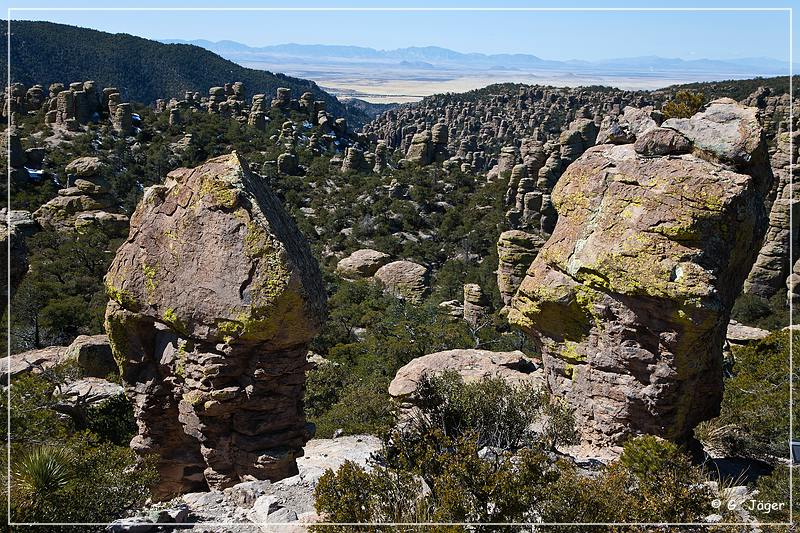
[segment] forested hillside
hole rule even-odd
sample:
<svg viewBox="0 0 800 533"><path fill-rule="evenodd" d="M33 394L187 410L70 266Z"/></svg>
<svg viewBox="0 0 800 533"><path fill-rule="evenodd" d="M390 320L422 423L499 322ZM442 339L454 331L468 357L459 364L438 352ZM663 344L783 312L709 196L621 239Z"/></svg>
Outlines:
<svg viewBox="0 0 800 533"><path fill-rule="evenodd" d="M344 116L354 123L359 123L365 118L357 108L347 108L334 97L319 88L315 82L259 70L245 68L196 45L165 44L126 34L113 34L80 27L36 21L11 21L11 80L29 85L37 83L46 86L56 82L67 83L78 80L92 79L103 87L118 87L124 99L148 104L159 98L182 97L186 90L206 92L209 87L222 85L233 79L244 82L247 96L259 93L274 94L278 87L289 87L298 95L306 91L314 93L316 99L325 101L328 109L338 116ZM0 47L0 57L7 58L7 24L3 23ZM92 50L91 54L84 53L88 49Z"/></svg>

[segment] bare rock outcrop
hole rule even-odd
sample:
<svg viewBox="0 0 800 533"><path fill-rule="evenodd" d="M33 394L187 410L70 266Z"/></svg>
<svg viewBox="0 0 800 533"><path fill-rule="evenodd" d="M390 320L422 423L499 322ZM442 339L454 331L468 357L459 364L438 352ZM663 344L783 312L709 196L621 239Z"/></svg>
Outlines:
<svg viewBox="0 0 800 533"><path fill-rule="evenodd" d="M489 299L484 293L480 285L472 283L463 285L463 318L471 327L476 327L482 324L486 319L490 311L490 303Z"/></svg>
<svg viewBox="0 0 800 533"><path fill-rule="evenodd" d="M0 385L7 385L14 380L17 376L31 372L34 373L39 373L65 361L65 354L68 347L64 346L51 346L43 348L31 350L10 355L0 359L0 364L5 371L0 376Z"/></svg>
<svg viewBox="0 0 800 533"><path fill-rule="evenodd" d="M559 216L555 231L534 260L510 305L508 320L530 334L541 350L549 388L573 405L584 444L591 446L619 446L631 434L649 433L677 441L688 441L696 424L718 415L722 392L722 353L731 307L757 254L767 223L764 201L772 180L760 127L753 109L720 99L690 119L663 123L692 142L694 152L689 154L670 137L665 143L655 143L657 153L670 152L669 145L680 149L666 157L643 155L631 144L594 146L567 168L552 193Z"/></svg>
<svg viewBox="0 0 800 533"><path fill-rule="evenodd" d="M386 264L378 269L373 277L380 282L388 293L400 298L415 302L421 301L430 289L429 282L429 271L425 266L409 261L401 260Z"/></svg>
<svg viewBox="0 0 800 533"><path fill-rule="evenodd" d="M498 259L497 281L498 287L504 305L508 305L525 277L528 268L545 242L544 238L540 235L528 233L518 230L508 230L500 234L497 245Z"/></svg>
<svg viewBox="0 0 800 533"><path fill-rule="evenodd" d="M457 372L467 382L477 381L487 377L495 377L503 379L513 385L530 384L538 388L544 386L544 377L541 369L521 351L503 352L495 352L487 350L469 349L455 349L430 354L416 358L398 370L388 389L390 396L400 403L413 403L415 393L423 375L433 375L447 371Z"/></svg>
<svg viewBox="0 0 800 533"><path fill-rule="evenodd" d="M75 361L81 368L86 376L100 378L106 378L109 374L119 371L114 359L107 335L99 334L101 335L80 335L73 341L67 349L64 355L65 359Z"/></svg>
<svg viewBox="0 0 800 533"><path fill-rule="evenodd" d="M34 212L33 216L42 227L62 231L82 230L91 227L99 228L110 235L124 235L129 223L128 217L120 212L109 181L103 176L108 170L99 158L86 156L73 160L64 168L68 178L67 187L60 189L57 196L46 203Z"/></svg>
<svg viewBox="0 0 800 533"><path fill-rule="evenodd" d="M302 405L308 344L324 320L325 294L317 264L300 232L261 178L251 172L236 153L212 159L193 169L178 169L169 174L164 185L149 187L131 219L130 236L118 251L105 279L110 300L106 313L106 328L140 431L130 444L141 455L157 454L160 482L154 494L159 499L187 491L226 487L247 479L280 479L297 473L296 460L309 436Z"/></svg>
<svg viewBox="0 0 800 533"><path fill-rule="evenodd" d="M794 263L792 273L787 277L786 283L787 293L787 298L791 303L794 309L800 308L800 259Z"/></svg>
<svg viewBox="0 0 800 533"><path fill-rule="evenodd" d="M339 261L335 270L343 276L349 278L367 278L373 276L377 270L389 262L391 257L387 254L371 249L360 249Z"/></svg>
<svg viewBox="0 0 800 533"><path fill-rule="evenodd" d="M789 132L783 132L777 135L775 148L770 158L776 181L773 193L774 199L771 206L767 234L759 255L745 284L745 291L766 298L771 297L784 287L792 273L792 266L800 257L800 249L794 245L790 251L789 241L797 243L800 236L800 200L792 188L797 186L799 169L798 164L798 145L800 141L800 133L795 129L793 133L794 138L790 140Z"/></svg>
<svg viewBox="0 0 800 533"><path fill-rule="evenodd" d="M6 289L3 293L4 307L13 297L29 268L28 259L28 249L25 240L39 231L39 226L28 211L16 210L9 211L2 207L0 211L0 247L8 251L10 261L4 261L0 274L2 278L1 282ZM10 281L10 285L6 284Z"/></svg>

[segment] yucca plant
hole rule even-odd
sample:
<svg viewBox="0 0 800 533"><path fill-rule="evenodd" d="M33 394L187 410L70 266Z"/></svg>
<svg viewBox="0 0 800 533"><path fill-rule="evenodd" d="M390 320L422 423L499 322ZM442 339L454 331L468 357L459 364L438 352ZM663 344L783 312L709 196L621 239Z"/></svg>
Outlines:
<svg viewBox="0 0 800 533"><path fill-rule="evenodd" d="M13 490L19 492L14 495L17 501L33 504L49 497L69 483L72 477L72 469L69 455L65 450L49 446L39 446L29 451L16 461L12 470Z"/></svg>

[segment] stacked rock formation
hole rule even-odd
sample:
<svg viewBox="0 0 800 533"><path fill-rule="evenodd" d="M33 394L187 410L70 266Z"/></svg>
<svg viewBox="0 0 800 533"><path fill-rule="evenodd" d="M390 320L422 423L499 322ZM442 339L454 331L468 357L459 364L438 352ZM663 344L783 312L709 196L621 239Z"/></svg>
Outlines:
<svg viewBox="0 0 800 533"><path fill-rule="evenodd" d="M463 288L463 318L471 327L478 327L483 323L490 311L490 303L488 298L484 293L480 285L472 283L473 284L465 284Z"/></svg>
<svg viewBox="0 0 800 533"><path fill-rule="evenodd" d="M30 88L21 83L12 83L3 89L5 90L0 94L0 103L2 107L0 114L3 118L7 118L10 110L11 115L18 114L27 114L28 112L37 111L41 108L45 101L44 88L40 85L35 85Z"/></svg>
<svg viewBox="0 0 800 533"><path fill-rule="evenodd" d="M434 125L431 130L431 153L432 161L439 163L441 163L449 157L448 148L448 128L446 124L440 122Z"/></svg>
<svg viewBox="0 0 800 533"><path fill-rule="evenodd" d="M382 172L388 168L388 147L384 141L379 141L376 146L375 151L375 163L373 167L373 172L378 173Z"/></svg>
<svg viewBox="0 0 800 533"><path fill-rule="evenodd" d="M265 96L264 94L257 94L253 96L250 111L248 118L248 124L262 131L266 129L268 119L266 114L267 110Z"/></svg>
<svg viewBox="0 0 800 533"><path fill-rule="evenodd" d="M275 196L235 153L215 158L193 169L179 169L170 173L164 185L149 187L132 217L130 236L118 251L105 279L110 300L106 313L106 327L140 431L130 444L139 455L156 455L160 481L154 496L163 499L182 492L225 487L251 478L277 480L297 473L296 460L310 436L302 409L308 343L322 325L325 293L318 268L304 239Z"/></svg>
<svg viewBox="0 0 800 533"><path fill-rule="evenodd" d="M119 131L116 110L121 101L119 90L115 88L107 88L101 89L95 81L89 81L70 83L68 88L61 83L50 84L48 97L45 97L42 86L35 86L27 91L28 110L45 107L45 124L62 126L69 130L76 130L81 125L91 122L98 122L104 119L110 119L113 126ZM130 133L132 126L128 126L122 133L126 135ZM130 115L127 122L130 123Z"/></svg>
<svg viewBox="0 0 800 533"><path fill-rule="evenodd" d="M536 139L543 142L549 141L553 143L548 149L548 153L558 149L557 143L560 135L576 119L587 118L599 125L603 116L620 114L626 105L644 106L650 103L646 94L627 91L614 91L602 92L579 89L530 86L508 86L499 85L460 94L444 94L427 97L417 104L390 110L365 126L364 133L386 141L390 149L398 149L407 154L413 144L418 145L414 152L422 151L422 137L414 137L425 131L430 131L438 124L446 125L448 133L448 152L461 163L468 163L475 172L486 171L495 166L502 147L520 147L521 139Z"/></svg>
<svg viewBox="0 0 800 533"><path fill-rule="evenodd" d="M800 141L799 120L789 116L789 95L771 96L769 90L761 88L748 99L758 106L766 122L768 130L767 136L776 140L770 150L770 161L776 179L770 195L770 220L764 244L745 285L746 292L767 298L771 297L784 287L787 282L787 277L792 274L792 267L800 258L800 249L795 245L791 251L789 245L790 239L797 244L800 234L800 195L792 191L792 187L796 187L800 173L798 166L798 145ZM790 140L789 119L794 121ZM800 105L800 101L795 100L795 106Z"/></svg>
<svg viewBox="0 0 800 533"><path fill-rule="evenodd" d="M370 170L371 167L368 164L363 152L360 148L354 146L347 148L345 157L342 163L341 170L342 173L346 173L364 171Z"/></svg>
<svg viewBox="0 0 800 533"><path fill-rule="evenodd" d="M111 184L103 175L106 171L106 167L97 157L82 157L71 162L64 168L69 180L68 187L59 190L57 196L40 207L33 215L42 227L62 231L81 230L95 226L110 235L124 235L128 226L128 217L121 213L111 192Z"/></svg>
<svg viewBox="0 0 800 533"><path fill-rule="evenodd" d="M36 166L29 161L26 153L23 149L22 142L19 129L13 123L3 134L3 145L8 147L8 158L6 162L8 166L9 178L14 181L26 180L28 177L28 171L23 167L30 166Z"/></svg>
<svg viewBox="0 0 800 533"><path fill-rule="evenodd" d="M497 283L503 305L508 305L522 282L530 265L545 242L545 238L538 234L532 234L517 230L509 230L500 234L497 245L498 257Z"/></svg>
<svg viewBox="0 0 800 533"><path fill-rule="evenodd" d="M288 109L292 106L291 93L291 89L287 88L278 88L276 92L276 96L271 103L271 107L274 108Z"/></svg>
<svg viewBox="0 0 800 533"><path fill-rule="evenodd" d="M28 251L26 243L26 239L39 231L39 227L32 217L30 212L14 210L10 212L3 207L0 211L0 245L8 251L10 261L4 261L1 273L2 277L2 284L5 289L2 296L4 308L9 300L13 297L18 287L28 270ZM6 285L9 280L11 285Z"/></svg>
<svg viewBox="0 0 800 533"><path fill-rule="evenodd" d="M433 149L430 131L426 130L414 135L412 139L405 159L411 163L423 166L428 165L433 161Z"/></svg>
<svg viewBox="0 0 800 533"><path fill-rule="evenodd" d="M615 123L627 105L630 110L660 101L666 97L627 91L600 92L582 89L499 85L462 94L434 95L412 105L390 110L364 127L366 134L385 140L389 147L404 152L406 161L422 165L440 162L435 153L447 154L442 168L479 173L487 172L487 178L508 180L509 187L506 198L508 224L514 229L550 233L555 226L557 215L550 199L550 192L565 168L595 142L602 120ZM433 135L435 128L447 128L447 145L436 151Z"/></svg>
<svg viewBox="0 0 800 533"><path fill-rule="evenodd" d="M541 351L549 388L573 406L584 444L601 447L621 445L629 435L647 433L682 442L690 440L694 426L718 414L722 393L722 349L732 305L756 256L767 225L765 202L772 180L762 132L754 108L745 108L728 99L719 99L690 119L671 119L649 132L637 132L637 144L593 146L565 170L552 194L560 217L553 233L530 266L510 305L508 320L530 334ZM683 153L687 141L693 153Z"/></svg>
<svg viewBox="0 0 800 533"><path fill-rule="evenodd" d="M115 131L121 135L126 136L131 134L133 130L132 113L132 109L130 103L120 103L115 106L113 115L111 118L112 125Z"/></svg>

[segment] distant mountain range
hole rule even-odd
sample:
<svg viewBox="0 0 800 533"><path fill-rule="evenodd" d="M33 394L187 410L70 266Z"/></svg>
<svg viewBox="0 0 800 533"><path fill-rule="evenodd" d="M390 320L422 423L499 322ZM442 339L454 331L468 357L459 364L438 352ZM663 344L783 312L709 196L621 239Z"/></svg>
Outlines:
<svg viewBox="0 0 800 533"><path fill-rule="evenodd" d="M307 91L314 93L316 99L325 100L329 111L356 123L368 119L360 110L351 110L312 81L245 67L219 56L205 47L189 44L166 44L126 34L114 34L91 29L47 22L14 20L11 24L11 80L29 85L40 83L46 87L53 82L67 83L94 79L103 87L118 87L125 99L148 104L159 98L182 97L186 90L197 91L205 95L210 87L242 80L248 95L259 93L274 95L277 87L290 87L296 97ZM0 40L0 56L5 60L7 52L7 25L3 22Z"/></svg>
<svg viewBox="0 0 800 533"><path fill-rule="evenodd" d="M238 62L273 63L277 65L288 63L301 63L318 65L368 63L390 65L400 69L405 68L417 70L443 67L452 69L517 70L582 74L600 71L622 75L687 74L696 73L708 77L732 77L775 76L788 74L788 63L770 58L745 58L725 60L713 59L694 59L690 60L652 56L621 58L594 61L574 60L563 61L547 60L531 54L497 54L463 53L435 46L402 48L390 50L379 50L365 47L291 43L259 47L252 47L234 41L178 40L161 41L167 43L195 44Z"/></svg>

